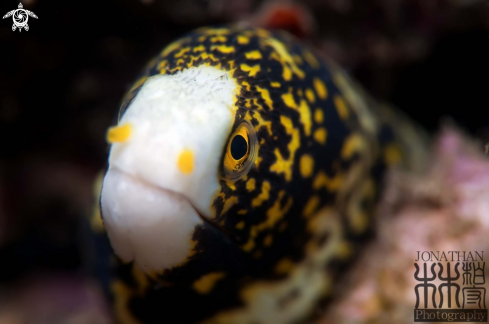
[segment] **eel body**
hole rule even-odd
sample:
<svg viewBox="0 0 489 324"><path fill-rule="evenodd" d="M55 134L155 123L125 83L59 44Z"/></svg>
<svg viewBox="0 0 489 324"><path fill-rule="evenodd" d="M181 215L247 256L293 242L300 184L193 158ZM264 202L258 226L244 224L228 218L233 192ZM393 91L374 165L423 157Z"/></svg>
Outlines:
<svg viewBox="0 0 489 324"><path fill-rule="evenodd" d="M121 108L118 125L108 131L108 140L112 145L101 197L103 222L116 255L114 280L111 285L118 322L124 323L300 323L309 321L321 303L332 296L333 287L349 261L355 258L361 246L372 233L375 207L382 192L384 175L393 167L418 168L423 155L424 137L405 117L371 99L334 63L324 61L288 34L253 28L221 27L198 29L170 44L150 62L127 95Z"/></svg>

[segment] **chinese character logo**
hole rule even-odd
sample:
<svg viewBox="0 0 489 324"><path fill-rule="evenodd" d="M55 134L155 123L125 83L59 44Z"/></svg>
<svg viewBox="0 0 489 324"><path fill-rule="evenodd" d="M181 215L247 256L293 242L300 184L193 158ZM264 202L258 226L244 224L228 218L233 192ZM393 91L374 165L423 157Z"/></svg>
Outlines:
<svg viewBox="0 0 489 324"><path fill-rule="evenodd" d="M482 268L480 262L477 263L477 267L475 266L476 262L466 262L464 266L465 266L464 271L469 272L468 275L467 285L473 284L472 287L467 287L463 288L463 308L470 307L486 308L485 300L486 290L485 288L479 286L485 284L485 280L484 273L485 262L482 263ZM473 276L472 278L470 271L473 269Z"/></svg>
<svg viewBox="0 0 489 324"><path fill-rule="evenodd" d="M23 9L23 5L19 2L18 8L9 12L3 16L3 19L7 18L11 16L12 16L13 22L12 29L14 32L17 28L18 29L20 33L22 29L29 30L29 27L27 23L28 21L28 16L38 19L37 15L36 15L32 12L28 10Z"/></svg>
<svg viewBox="0 0 489 324"><path fill-rule="evenodd" d="M448 321L487 322L487 312L485 299L486 293L484 272L485 262L464 262L448 263L434 262L430 265L429 262L422 262L422 268L416 263L414 264L415 268L414 278L418 283L414 288L416 298L416 302L414 312L414 318L415 322L441 322Z"/></svg>

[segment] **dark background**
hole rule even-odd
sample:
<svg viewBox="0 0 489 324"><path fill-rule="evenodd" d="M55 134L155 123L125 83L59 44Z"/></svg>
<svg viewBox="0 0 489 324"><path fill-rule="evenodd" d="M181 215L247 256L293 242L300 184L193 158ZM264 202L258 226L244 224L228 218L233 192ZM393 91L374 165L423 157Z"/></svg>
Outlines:
<svg viewBox="0 0 489 324"><path fill-rule="evenodd" d="M104 137L107 127L113 123L122 96L146 62L172 40L199 26L245 20L254 25L267 25L266 14L270 10L271 2L244 0L220 0L144 1L134 0L80 1L24 0L24 8L33 11L40 19L29 18L30 31L12 32L12 18L0 20L0 298L2 286L12 290L23 278L42 273L87 273L92 258L86 239L87 217L91 214L93 205L92 182L97 173L105 165L107 149ZM325 0L302 1L305 34L301 37L319 52L335 59L363 84L376 98L392 102L430 131L437 132L442 117L449 117L458 125L485 143L489 140L488 76L489 72L489 1L465 0ZM0 15L17 8L18 0L1 0Z"/></svg>

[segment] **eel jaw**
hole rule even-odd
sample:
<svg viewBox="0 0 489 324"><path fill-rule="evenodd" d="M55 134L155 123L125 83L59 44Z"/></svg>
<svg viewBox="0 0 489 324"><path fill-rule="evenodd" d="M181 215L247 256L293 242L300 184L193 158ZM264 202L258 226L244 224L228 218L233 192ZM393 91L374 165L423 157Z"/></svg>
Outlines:
<svg viewBox="0 0 489 324"><path fill-rule="evenodd" d="M184 195L147 183L116 168L109 168L104 180L101 198L102 214L109 238L116 254L125 262L134 261L144 272L158 271L172 267L185 261L193 250L192 236L196 227L203 222L199 214Z"/></svg>

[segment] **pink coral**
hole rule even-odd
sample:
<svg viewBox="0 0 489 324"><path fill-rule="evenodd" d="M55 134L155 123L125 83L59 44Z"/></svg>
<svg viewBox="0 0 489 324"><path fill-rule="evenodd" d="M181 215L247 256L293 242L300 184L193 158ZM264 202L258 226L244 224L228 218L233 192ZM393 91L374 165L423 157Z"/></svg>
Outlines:
<svg viewBox="0 0 489 324"><path fill-rule="evenodd" d="M444 129L435 144L432 160L428 173L422 177L396 172L390 176L386 192L379 210L377 231L379 235L364 252L362 257L354 267L342 284L347 286L338 300L333 303L320 323L412 323L416 299L413 287L418 283L414 278L414 264L417 257L417 251L487 251L489 247L489 238L487 234L489 227L489 159L483 155L482 149L453 128Z"/></svg>

